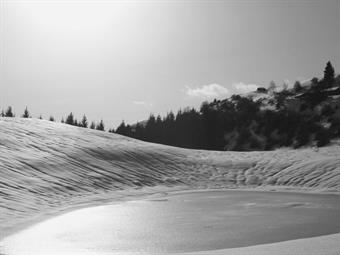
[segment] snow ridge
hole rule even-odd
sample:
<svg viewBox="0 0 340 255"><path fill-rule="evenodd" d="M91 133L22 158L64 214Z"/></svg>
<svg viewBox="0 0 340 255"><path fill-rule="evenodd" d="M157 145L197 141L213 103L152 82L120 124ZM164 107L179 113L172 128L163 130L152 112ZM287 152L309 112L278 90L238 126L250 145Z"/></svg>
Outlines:
<svg viewBox="0 0 340 255"><path fill-rule="evenodd" d="M76 127L44 120L12 118L0 118L0 231L4 236L20 223L33 219L43 213L50 214L91 201L101 201L131 190L147 187L161 187L165 190L171 187L196 189L209 188L258 188L276 189L283 186L290 189L302 189L316 191L330 191L338 193L340 189L340 146L335 144L317 151L310 148L296 150L284 149L267 152L220 152L183 149L144 142L110 133Z"/></svg>

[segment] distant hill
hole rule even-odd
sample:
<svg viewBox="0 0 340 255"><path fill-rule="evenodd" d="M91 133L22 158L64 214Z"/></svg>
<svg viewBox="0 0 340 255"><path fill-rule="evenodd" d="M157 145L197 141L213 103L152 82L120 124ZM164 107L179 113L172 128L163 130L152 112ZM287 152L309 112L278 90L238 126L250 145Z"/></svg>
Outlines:
<svg viewBox="0 0 340 255"><path fill-rule="evenodd" d="M325 77L321 79L315 78L302 83L296 82L293 88L277 88L274 83L268 88L259 88L255 91L242 95L234 95L223 100L214 100L210 102L204 102L199 110L189 108L181 110L175 114L171 112L164 117L151 115L147 121L130 126L123 123L116 131L117 133L145 141L195 149L243 151L262 150L271 150L282 147L290 147L297 148L308 145L320 147L326 145L332 140L340 136L340 75L334 76L331 72L331 78L327 76L325 70Z"/></svg>

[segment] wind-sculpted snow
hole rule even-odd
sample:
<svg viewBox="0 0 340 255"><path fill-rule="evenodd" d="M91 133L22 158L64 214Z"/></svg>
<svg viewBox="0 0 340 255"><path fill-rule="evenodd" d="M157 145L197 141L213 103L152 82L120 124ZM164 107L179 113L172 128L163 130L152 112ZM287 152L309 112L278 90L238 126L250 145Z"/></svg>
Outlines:
<svg viewBox="0 0 340 255"><path fill-rule="evenodd" d="M98 202L145 187L163 187L159 190L174 188L182 189L223 188L256 188L266 187L272 189L283 186L295 189L322 190L340 192L340 146L334 145L316 151L310 148L297 150L284 149L270 152L221 152L190 150L142 142L115 134L70 126L65 124L33 119L0 118L0 235L10 231L15 227L42 215L50 214L90 202Z"/></svg>

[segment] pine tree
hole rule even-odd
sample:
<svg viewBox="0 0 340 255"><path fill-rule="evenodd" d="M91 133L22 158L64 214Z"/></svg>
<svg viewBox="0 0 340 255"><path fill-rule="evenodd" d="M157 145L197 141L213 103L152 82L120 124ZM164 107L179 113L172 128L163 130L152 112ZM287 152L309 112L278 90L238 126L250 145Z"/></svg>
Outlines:
<svg viewBox="0 0 340 255"><path fill-rule="evenodd" d="M330 61L328 61L325 68L324 73L324 77L323 81L325 82L325 87L331 87L333 85L334 81L334 74L335 72L333 67Z"/></svg>
<svg viewBox="0 0 340 255"><path fill-rule="evenodd" d="M296 81L294 85L294 91L297 93L302 91L302 86L300 82L298 81Z"/></svg>
<svg viewBox="0 0 340 255"><path fill-rule="evenodd" d="M84 114L80 124L81 127L87 128L88 127L88 123L87 118L85 115L86 114Z"/></svg>
<svg viewBox="0 0 340 255"><path fill-rule="evenodd" d="M319 90L320 88L320 84L318 83L320 83L318 78L317 77L313 77L311 80L311 88L315 90Z"/></svg>
<svg viewBox="0 0 340 255"><path fill-rule="evenodd" d="M90 129L95 129L96 125L95 126L95 122L92 121L90 125Z"/></svg>
<svg viewBox="0 0 340 255"><path fill-rule="evenodd" d="M136 125L135 129L134 138L143 140L144 138L144 126L140 123L138 122Z"/></svg>
<svg viewBox="0 0 340 255"><path fill-rule="evenodd" d="M104 131L105 129L105 127L102 119L98 125L97 123L96 130Z"/></svg>
<svg viewBox="0 0 340 255"><path fill-rule="evenodd" d="M64 118L62 116L61 123L65 123Z"/></svg>
<svg viewBox="0 0 340 255"><path fill-rule="evenodd" d="M152 142L155 142L156 128L156 119L154 115L152 114L151 114L145 126L145 134L147 139Z"/></svg>
<svg viewBox="0 0 340 255"><path fill-rule="evenodd" d="M12 108L13 107L9 106L6 111L5 113L5 117L14 117L15 116L12 110Z"/></svg>
<svg viewBox="0 0 340 255"><path fill-rule="evenodd" d="M65 123L70 125L74 125L74 117L72 111L67 117Z"/></svg>
<svg viewBox="0 0 340 255"><path fill-rule="evenodd" d="M126 135L126 126L124 121L124 119L118 127L117 126L116 133L122 135Z"/></svg>
<svg viewBox="0 0 340 255"><path fill-rule="evenodd" d="M54 122L55 120L53 116L51 116L49 117L49 121L50 121Z"/></svg>
<svg viewBox="0 0 340 255"><path fill-rule="evenodd" d="M42 115L40 115L39 118L41 121L43 119Z"/></svg>
<svg viewBox="0 0 340 255"><path fill-rule="evenodd" d="M5 114L3 108L0 114L0 117L5 117Z"/></svg>
<svg viewBox="0 0 340 255"><path fill-rule="evenodd" d="M22 116L22 118L30 118L30 116L29 112L27 108L27 105Z"/></svg>

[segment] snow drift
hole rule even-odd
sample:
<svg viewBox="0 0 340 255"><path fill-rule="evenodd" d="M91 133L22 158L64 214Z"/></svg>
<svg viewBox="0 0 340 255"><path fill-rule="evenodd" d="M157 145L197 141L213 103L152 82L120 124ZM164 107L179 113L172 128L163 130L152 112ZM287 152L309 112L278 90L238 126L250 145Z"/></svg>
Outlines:
<svg viewBox="0 0 340 255"><path fill-rule="evenodd" d="M315 191L323 191L340 192L340 146L336 144L317 150L310 148L296 150L284 149L267 152L222 152L191 150L143 142L115 134L71 126L64 124L34 119L0 118L0 234L5 235L19 225L38 217L58 212L93 201L99 202L119 195L127 195L129 191L147 187L156 187L159 191L173 188L182 189L223 188L260 188L273 189L285 187L293 190L300 189Z"/></svg>

